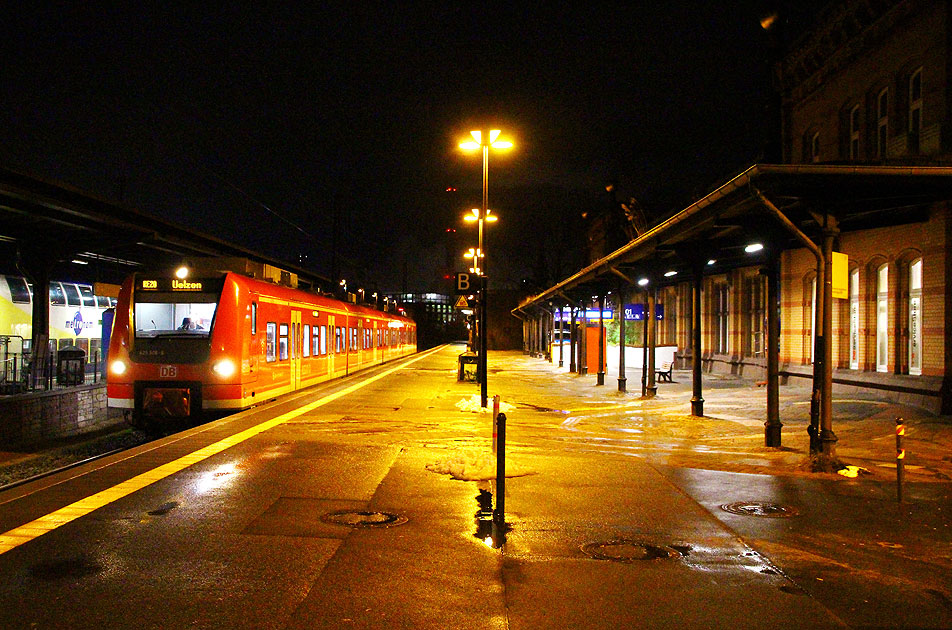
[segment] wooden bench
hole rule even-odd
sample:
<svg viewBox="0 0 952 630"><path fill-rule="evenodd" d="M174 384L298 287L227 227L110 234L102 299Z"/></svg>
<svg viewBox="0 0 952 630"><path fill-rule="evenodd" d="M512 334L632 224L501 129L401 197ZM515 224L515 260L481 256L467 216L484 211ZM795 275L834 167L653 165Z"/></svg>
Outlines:
<svg viewBox="0 0 952 630"><path fill-rule="evenodd" d="M662 381L672 382L672 378L673 362L662 362L661 367L655 370L656 375L659 380Z"/></svg>

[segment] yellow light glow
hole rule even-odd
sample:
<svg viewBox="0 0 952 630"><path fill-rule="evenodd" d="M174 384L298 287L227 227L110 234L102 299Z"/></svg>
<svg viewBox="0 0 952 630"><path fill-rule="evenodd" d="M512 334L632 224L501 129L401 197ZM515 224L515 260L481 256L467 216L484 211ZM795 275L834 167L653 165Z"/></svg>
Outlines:
<svg viewBox="0 0 952 630"><path fill-rule="evenodd" d="M487 212L487 215L485 219L488 222L496 222L499 218L495 215L489 214Z"/></svg>
<svg viewBox="0 0 952 630"><path fill-rule="evenodd" d="M479 143L471 141L467 141L459 144L460 149L467 151L471 151L478 150L481 146Z"/></svg>
<svg viewBox="0 0 952 630"><path fill-rule="evenodd" d="M110 365L110 372L116 375L121 375L125 373L127 368L126 364L120 360L115 360Z"/></svg>
<svg viewBox="0 0 952 630"><path fill-rule="evenodd" d="M498 141L491 144L490 146L495 149L510 149L515 145L510 141Z"/></svg>
<svg viewBox="0 0 952 630"><path fill-rule="evenodd" d="M478 145L482 145L482 140L481 131L477 130L474 130L470 132L472 137Z"/></svg>
<svg viewBox="0 0 952 630"><path fill-rule="evenodd" d="M185 279L188 275L189 271L186 266L180 266L175 272L176 277L180 279Z"/></svg>
<svg viewBox="0 0 952 630"><path fill-rule="evenodd" d="M464 220L468 222L474 222L478 220L478 216L468 215L464 215Z"/></svg>
<svg viewBox="0 0 952 630"><path fill-rule="evenodd" d="M495 130L490 130L489 141L490 145L492 145L496 140L502 131L497 129Z"/></svg>
<svg viewBox="0 0 952 630"><path fill-rule="evenodd" d="M226 358L219 361L213 366L213 371L219 376L223 378L228 378L235 374L236 368L235 363L231 360Z"/></svg>

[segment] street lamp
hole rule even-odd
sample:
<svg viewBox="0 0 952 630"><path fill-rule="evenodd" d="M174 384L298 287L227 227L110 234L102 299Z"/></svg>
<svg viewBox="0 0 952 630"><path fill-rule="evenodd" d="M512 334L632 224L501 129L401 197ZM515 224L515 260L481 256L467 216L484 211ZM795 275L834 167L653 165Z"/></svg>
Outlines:
<svg viewBox="0 0 952 630"><path fill-rule="evenodd" d="M483 259L480 272L480 286L477 324L478 346L478 367L477 371L481 385L481 407L486 408L488 404L487 381L487 283L485 259L481 254L484 250L483 239L483 229L484 223L491 220L488 205L488 160L490 148L500 150L512 148L513 143L505 140L499 140L500 130L496 129L486 134L478 130L470 131L472 139L459 144L460 150L469 151L482 150L482 207L475 209L475 219L478 223L478 250ZM473 265L478 269L481 265Z"/></svg>

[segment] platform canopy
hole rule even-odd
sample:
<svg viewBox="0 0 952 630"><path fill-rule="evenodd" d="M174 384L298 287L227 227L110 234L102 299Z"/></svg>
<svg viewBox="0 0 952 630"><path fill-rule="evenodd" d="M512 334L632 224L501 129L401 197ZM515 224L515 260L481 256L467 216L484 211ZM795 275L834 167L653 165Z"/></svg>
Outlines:
<svg viewBox="0 0 952 630"><path fill-rule="evenodd" d="M188 259L215 257L243 258L277 267L294 273L308 284L330 287L329 280L290 262L269 257L232 243L145 214L131 207L102 200L68 186L52 183L0 167L0 262L12 273L14 267L49 265L52 277L68 277L75 280L120 282L125 275L141 269L165 269ZM74 258L88 263L88 278L83 278L83 265L69 264Z"/></svg>
<svg viewBox="0 0 952 630"><path fill-rule="evenodd" d="M840 232L926 221L930 203L952 199L952 167L824 165L770 165L756 164L622 247L549 288L523 301L513 312L524 312L553 303L573 302L650 274L656 288L689 280L698 268L705 274L718 274L733 268L762 264L770 257L786 249L804 247L791 227L817 243L822 236L822 216L834 216ZM761 242L765 248L753 254L745 252L746 245ZM781 212L781 219L768 207L768 203ZM678 271L676 276L664 277L668 271Z"/></svg>

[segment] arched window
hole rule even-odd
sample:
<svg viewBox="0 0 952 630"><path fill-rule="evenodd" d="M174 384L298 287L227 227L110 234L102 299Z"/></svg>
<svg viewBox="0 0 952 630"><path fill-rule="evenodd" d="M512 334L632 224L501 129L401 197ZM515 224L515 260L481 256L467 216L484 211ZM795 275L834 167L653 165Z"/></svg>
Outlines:
<svg viewBox="0 0 952 630"><path fill-rule="evenodd" d="M815 132L811 138L811 143L810 154L811 162L816 163L820 161L820 139L819 132Z"/></svg>
<svg viewBox="0 0 952 630"><path fill-rule="evenodd" d="M849 288L850 295L849 326L849 368L855 370L859 370L859 350L860 346L859 331L859 314L860 310L859 289L859 270L854 270L850 273Z"/></svg>
<svg viewBox="0 0 952 630"><path fill-rule="evenodd" d="M877 269L876 317L876 372L886 372L888 368L888 265L884 264Z"/></svg>
<svg viewBox="0 0 952 630"><path fill-rule="evenodd" d="M908 324L909 336L909 375L922 375L922 324L921 320L922 314L922 259L920 258L912 262L909 269L909 320Z"/></svg>

